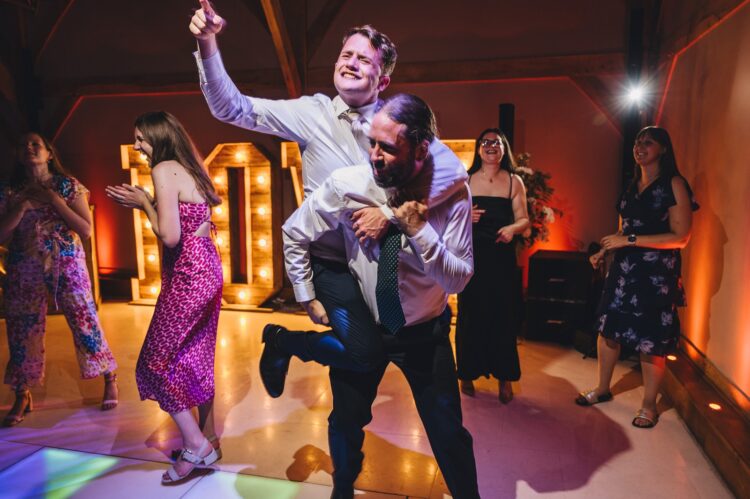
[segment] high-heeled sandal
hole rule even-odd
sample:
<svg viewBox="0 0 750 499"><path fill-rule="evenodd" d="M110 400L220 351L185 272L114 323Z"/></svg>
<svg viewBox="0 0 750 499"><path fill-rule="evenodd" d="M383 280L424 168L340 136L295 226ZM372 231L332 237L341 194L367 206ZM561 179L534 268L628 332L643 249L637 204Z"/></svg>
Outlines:
<svg viewBox="0 0 750 499"><path fill-rule="evenodd" d="M28 389L24 390L16 391L16 399L14 406L4 418L2 425L4 427L11 427L16 425L23 421L26 415L33 410L33 405L31 393ZM20 397L22 399L19 404ZM16 412L13 410L17 408Z"/></svg>
<svg viewBox="0 0 750 499"><path fill-rule="evenodd" d="M219 439L217 435L213 435L206 438L212 445L217 455L217 460L222 459L223 455L220 445ZM173 449L170 455L170 460L174 462L179 459L182 449Z"/></svg>
<svg viewBox="0 0 750 499"><path fill-rule="evenodd" d="M187 448L182 450L177 462L182 461L190 463L191 465L187 472L181 476L177 471L175 465L172 465L162 477L162 485L174 485L182 483L188 479L196 468L202 468L207 467L217 461L218 457L216 451L208 440L205 438L199 449L195 453ZM200 456L207 448L211 449L210 453L205 456Z"/></svg>
<svg viewBox="0 0 750 499"><path fill-rule="evenodd" d="M119 396L119 389L117 385L117 373L104 373L105 389L105 393L104 397L106 397L107 387L110 386L114 386L116 392ZM105 411L113 409L117 407L119 402L118 398L110 399L102 399L101 407L101 411Z"/></svg>

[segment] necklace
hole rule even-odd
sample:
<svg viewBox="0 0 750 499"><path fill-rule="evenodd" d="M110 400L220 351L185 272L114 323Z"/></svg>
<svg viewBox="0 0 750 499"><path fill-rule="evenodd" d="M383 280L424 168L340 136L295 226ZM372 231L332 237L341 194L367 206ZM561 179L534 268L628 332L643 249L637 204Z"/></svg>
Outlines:
<svg viewBox="0 0 750 499"><path fill-rule="evenodd" d="M492 183L494 182L494 178L498 176L499 170L491 176L488 176L485 170L483 168L479 170L485 178L490 182L488 183Z"/></svg>

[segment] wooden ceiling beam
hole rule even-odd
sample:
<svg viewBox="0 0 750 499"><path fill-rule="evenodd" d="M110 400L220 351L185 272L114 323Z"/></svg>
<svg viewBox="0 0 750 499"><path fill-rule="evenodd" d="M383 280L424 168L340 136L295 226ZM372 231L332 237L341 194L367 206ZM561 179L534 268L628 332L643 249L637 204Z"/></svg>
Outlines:
<svg viewBox="0 0 750 499"><path fill-rule="evenodd" d="M120 77L104 78L92 78L80 80L53 80L44 82L43 90L46 95L55 97L130 94L146 94L200 92L195 73L178 74L139 76L127 78ZM261 69L259 70L233 71L232 76L241 92L246 93L255 93L266 90L275 90L283 87L284 82L275 70Z"/></svg>
<svg viewBox="0 0 750 499"><path fill-rule="evenodd" d="M293 48L281 8L279 0L260 0L264 11L281 69L287 91L291 98L295 98L301 96L303 87Z"/></svg>
<svg viewBox="0 0 750 499"><path fill-rule="evenodd" d="M42 29L41 32L47 32L35 53L34 59L35 65L38 64L41 56L53 38L63 20L70 10L73 5L75 0L65 0L64 2L56 4L54 8L56 10L49 25L46 29Z"/></svg>
<svg viewBox="0 0 750 499"><path fill-rule="evenodd" d="M621 120L613 110L615 99L611 90L604 85L598 77L591 75L586 76L582 75L569 77L572 81L592 102L601 112L615 130L622 136L623 133Z"/></svg>
<svg viewBox="0 0 750 499"><path fill-rule="evenodd" d="M335 19L341 11L347 0L328 0L310 27L307 34L307 63L311 60L319 48L329 28L333 23Z"/></svg>
<svg viewBox="0 0 750 499"><path fill-rule="evenodd" d="M605 53L584 55L482 60L473 61L401 63L396 66L395 79L396 83L421 84L436 84L456 82L475 82L538 78L571 77L624 73L624 57L622 53ZM177 74L103 78L93 78L81 80L56 80L46 81L43 88L45 95L61 97L66 96L165 93L199 91L194 72ZM280 89L286 83L276 71L266 69L233 71L232 77L243 93ZM317 88L331 86L332 70L329 66L310 69L311 84Z"/></svg>
<svg viewBox="0 0 750 499"><path fill-rule="evenodd" d="M581 55L516 58L507 58L483 60L445 61L402 63L397 64L394 74L394 81L398 84L435 84L455 82L485 82L518 79L532 79L589 75L620 74L625 73L625 61L623 53L602 53ZM331 83L331 67L309 69L308 74L308 84L312 87L328 87Z"/></svg>
<svg viewBox="0 0 750 499"><path fill-rule="evenodd" d="M266 32L270 33L269 27L267 21L263 8L258 0L242 0L242 2L260 23Z"/></svg>
<svg viewBox="0 0 750 499"><path fill-rule="evenodd" d="M688 25L678 32L670 34L664 33L665 37L660 43L661 50L660 52L662 61L670 60L674 56L689 47L730 16L749 4L748 0L718 0L711 2L701 2L694 5L695 14ZM680 2L672 8L683 8ZM664 12L662 17L668 16L670 12Z"/></svg>

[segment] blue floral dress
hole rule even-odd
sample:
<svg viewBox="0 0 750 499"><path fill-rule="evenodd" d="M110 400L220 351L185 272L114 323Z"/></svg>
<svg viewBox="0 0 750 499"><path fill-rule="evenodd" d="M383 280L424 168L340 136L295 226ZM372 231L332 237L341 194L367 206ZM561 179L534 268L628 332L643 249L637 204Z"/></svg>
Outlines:
<svg viewBox="0 0 750 499"><path fill-rule="evenodd" d="M681 281L681 258L679 249L664 250L636 247L624 247L616 250L613 261L606 278L602 298L597 310L598 328L601 335L644 354L663 356L676 346L680 333L680 328L677 307L686 305L685 293ZM622 231L624 235L634 234L639 236L665 233L670 231L668 209L677 204L672 189L672 178L659 177L640 194L634 186L623 193L617 209L622 219ZM688 185L687 186L693 211L699 208Z"/></svg>

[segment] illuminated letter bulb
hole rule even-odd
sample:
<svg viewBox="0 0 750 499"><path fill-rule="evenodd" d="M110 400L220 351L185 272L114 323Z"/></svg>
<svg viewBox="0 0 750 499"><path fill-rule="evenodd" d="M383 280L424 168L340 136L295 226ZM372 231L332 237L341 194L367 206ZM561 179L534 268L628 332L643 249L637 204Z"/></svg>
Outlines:
<svg viewBox="0 0 750 499"><path fill-rule="evenodd" d="M264 184L266 179L265 178L263 175L259 175L257 178L257 182L260 184Z"/></svg>
<svg viewBox="0 0 750 499"><path fill-rule="evenodd" d="M223 181L222 177L217 175L217 176L214 177L214 183L217 184L222 184Z"/></svg>
<svg viewBox="0 0 750 499"><path fill-rule="evenodd" d="M219 206L215 208L215 212L217 215L221 215L223 213L223 209Z"/></svg>
<svg viewBox="0 0 750 499"><path fill-rule="evenodd" d="M266 239L260 238L262 239L259 239L258 243L260 247L266 247L267 243Z"/></svg>
<svg viewBox="0 0 750 499"><path fill-rule="evenodd" d="M266 214L266 208L262 206L258 208L258 214L262 216Z"/></svg>
<svg viewBox="0 0 750 499"><path fill-rule="evenodd" d="M216 244L220 246L223 245L224 241L222 237L218 236L216 239Z"/></svg>
<svg viewBox="0 0 750 499"><path fill-rule="evenodd" d="M246 296L246 295L245 291L240 291L238 294L239 299L241 300L245 300Z"/></svg>
<svg viewBox="0 0 750 499"><path fill-rule="evenodd" d="M263 278L266 278L268 275L268 271L265 269L261 269L259 272L259 276Z"/></svg>
<svg viewBox="0 0 750 499"><path fill-rule="evenodd" d="M148 229L151 229L152 227L151 222L147 220L145 223L145 227Z"/></svg>
<svg viewBox="0 0 750 499"><path fill-rule="evenodd" d="M150 286L150 291L152 294L156 294L158 290L157 287L153 286L151 288Z"/></svg>
<svg viewBox="0 0 750 499"><path fill-rule="evenodd" d="M153 254L149 254L147 257L148 261L150 262L154 262L156 260L156 256Z"/></svg>

